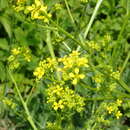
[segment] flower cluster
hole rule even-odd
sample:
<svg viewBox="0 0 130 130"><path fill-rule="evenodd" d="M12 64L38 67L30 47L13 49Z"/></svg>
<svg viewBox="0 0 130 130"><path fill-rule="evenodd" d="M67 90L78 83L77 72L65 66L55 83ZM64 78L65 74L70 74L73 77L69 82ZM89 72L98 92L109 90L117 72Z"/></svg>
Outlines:
<svg viewBox="0 0 130 130"><path fill-rule="evenodd" d="M109 124L111 122L103 117L105 116L103 115L99 116L98 115L96 119L98 123L107 124Z"/></svg>
<svg viewBox="0 0 130 130"><path fill-rule="evenodd" d="M102 83L104 80L103 74L99 73L92 77L93 80L98 84Z"/></svg>
<svg viewBox="0 0 130 130"><path fill-rule="evenodd" d="M82 80L85 76L85 74L83 74L83 70L81 69L88 67L88 59L86 57L82 57L78 56L81 54L77 51L74 51L71 53L67 56L67 55L61 58L57 59L57 60L52 58L48 58L42 61L40 61L39 65L35 70L33 74L34 74L34 77L35 75L37 79L41 79L47 72L54 72L52 71L57 70L60 74L61 72L61 76L64 81L71 80L73 85L76 85L81 78Z"/></svg>
<svg viewBox="0 0 130 130"><path fill-rule="evenodd" d="M19 66L21 61L25 61L30 62L31 60L31 54L29 48L25 47L16 47L18 48L14 48L11 50L11 54L8 58L8 61L10 69L17 69Z"/></svg>
<svg viewBox="0 0 130 130"><path fill-rule="evenodd" d="M122 113L120 111L118 107L120 107L122 103L122 100L118 99L117 100L117 101L113 103L108 104L107 108L106 108L109 114L114 113L114 114L118 120L122 115Z"/></svg>
<svg viewBox="0 0 130 130"><path fill-rule="evenodd" d="M44 60L39 62L39 66L35 69L33 73L37 80L39 80L48 72L53 72L56 68L57 63L55 59L51 58L48 58Z"/></svg>
<svg viewBox="0 0 130 130"><path fill-rule="evenodd" d="M69 77L71 78L72 82L72 84L76 85L78 81L78 80L82 79L86 76L83 74L79 74L79 68L75 68L74 72L69 73Z"/></svg>
<svg viewBox="0 0 130 130"><path fill-rule="evenodd" d="M77 94L72 90L68 87L61 85L51 85L47 90L48 97L47 98L47 103L49 103L53 106L52 107L55 111L60 110L64 111L65 110L77 110L75 111L80 112L84 110L85 100L85 99Z"/></svg>
<svg viewBox="0 0 130 130"><path fill-rule="evenodd" d="M16 0L16 5L13 5L13 8L18 12L22 11L26 8L25 7L26 0Z"/></svg>
<svg viewBox="0 0 130 130"><path fill-rule="evenodd" d="M47 6L45 6L40 0L36 0L33 2L35 3L30 6L28 6L24 5L25 1L24 0L21 4L21 2L17 2L17 5L15 6L14 7L17 12L22 11L24 11L24 14L30 14L31 16L31 18L32 20L37 19L43 20L46 24L47 23L49 22L49 19L47 19L51 17L51 14L47 12Z"/></svg>
<svg viewBox="0 0 130 130"><path fill-rule="evenodd" d="M80 2L84 3L88 3L88 0L80 0Z"/></svg>
<svg viewBox="0 0 130 130"><path fill-rule="evenodd" d="M89 66L88 63L88 59L85 57L80 57L80 53L77 51L73 51L72 53L67 56L65 56L62 58L60 58L58 59L59 63L61 66L62 67L58 68L58 72L59 70L62 74L62 78L63 76L64 81L69 80L73 81L72 82L72 84L76 85L78 81L79 80L84 78L85 76L82 71L82 69L87 67Z"/></svg>
<svg viewBox="0 0 130 130"><path fill-rule="evenodd" d="M57 123L55 122L51 123L53 122L47 122L46 125L46 129L49 130L62 130L61 126L57 125Z"/></svg>
<svg viewBox="0 0 130 130"><path fill-rule="evenodd" d="M110 42L112 38L111 37L109 34L105 34L107 35L104 35L104 41L106 42Z"/></svg>
<svg viewBox="0 0 130 130"><path fill-rule="evenodd" d="M16 105L12 100L5 97L4 98L3 100L2 98L2 102L6 105L13 109L17 106Z"/></svg>
<svg viewBox="0 0 130 130"><path fill-rule="evenodd" d="M54 6L54 9L57 10L61 10L62 8L62 4L58 3L57 2Z"/></svg>
<svg viewBox="0 0 130 130"><path fill-rule="evenodd" d="M89 41L88 43L87 41L88 46L93 50L100 51L101 48L99 44L93 41Z"/></svg>
<svg viewBox="0 0 130 130"><path fill-rule="evenodd" d="M17 4L20 4L25 2L27 0L17 0Z"/></svg>
<svg viewBox="0 0 130 130"><path fill-rule="evenodd" d="M117 85L117 83L113 82L115 83L110 83L109 88L110 92L114 91L116 89Z"/></svg>
<svg viewBox="0 0 130 130"><path fill-rule="evenodd" d="M111 73L111 77L112 77L118 80L120 79L120 72L118 71L114 72Z"/></svg>

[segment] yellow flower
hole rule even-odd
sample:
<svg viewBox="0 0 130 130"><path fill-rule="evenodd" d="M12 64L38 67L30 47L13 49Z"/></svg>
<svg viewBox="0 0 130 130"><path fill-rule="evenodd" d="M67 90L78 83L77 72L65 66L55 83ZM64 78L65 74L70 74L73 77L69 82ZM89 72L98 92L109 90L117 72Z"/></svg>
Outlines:
<svg viewBox="0 0 130 130"><path fill-rule="evenodd" d="M47 6L45 6L41 5L40 11L45 12L47 11Z"/></svg>
<svg viewBox="0 0 130 130"><path fill-rule="evenodd" d="M58 126L60 125L56 123L58 122L47 122L46 125L47 130L62 130L61 126Z"/></svg>
<svg viewBox="0 0 130 130"><path fill-rule="evenodd" d="M63 64L63 70L66 71L72 68L77 67L77 68L80 67L88 67L88 59L86 57L82 57L78 56L81 54L77 51L73 51L70 55L69 53L69 56L64 56L63 58L59 58L58 61L59 62Z"/></svg>
<svg viewBox="0 0 130 130"><path fill-rule="evenodd" d="M49 23L49 19L47 19L51 17L51 14L49 13L47 13L47 6L43 5L43 3L39 0L35 0L35 4L30 5L32 6L28 6L27 5L26 10L25 12L29 13L30 11L31 15L32 20L33 19L37 19L42 20L47 23L48 21ZM45 16L46 15L48 16Z"/></svg>
<svg viewBox="0 0 130 130"><path fill-rule="evenodd" d="M17 12L23 11L24 9L24 7L20 5L18 6L14 6L14 10Z"/></svg>
<svg viewBox="0 0 130 130"><path fill-rule="evenodd" d="M109 106L108 105L107 110L110 115L114 110L115 109L111 106Z"/></svg>
<svg viewBox="0 0 130 130"><path fill-rule="evenodd" d="M15 60L15 56L14 55L10 55L8 58L8 61L11 62L14 60Z"/></svg>
<svg viewBox="0 0 130 130"><path fill-rule="evenodd" d="M61 99L58 103L59 103L59 108L62 109L64 108L63 102L64 103Z"/></svg>
<svg viewBox="0 0 130 130"><path fill-rule="evenodd" d="M9 68L13 70L13 69L17 69L20 65L19 61L15 60L13 61L9 64Z"/></svg>
<svg viewBox="0 0 130 130"><path fill-rule="evenodd" d="M58 110L58 103L56 102L54 102L53 106L54 110Z"/></svg>
<svg viewBox="0 0 130 130"><path fill-rule="evenodd" d="M78 56L81 54L77 51L72 51L72 52L69 56L73 57Z"/></svg>
<svg viewBox="0 0 130 130"><path fill-rule="evenodd" d="M118 71L114 72L111 73L111 77L112 77L118 80L120 79L120 72Z"/></svg>
<svg viewBox="0 0 130 130"><path fill-rule="evenodd" d="M88 3L88 0L79 0L83 3Z"/></svg>
<svg viewBox="0 0 130 130"><path fill-rule="evenodd" d="M36 7L37 6L41 6L41 4L42 4L40 0L35 0Z"/></svg>
<svg viewBox="0 0 130 130"><path fill-rule="evenodd" d="M64 109L63 101L61 100L58 101L60 102L54 102L53 106L54 110L58 110L58 107L60 109Z"/></svg>
<svg viewBox="0 0 130 130"><path fill-rule="evenodd" d="M20 4L25 2L27 0L17 0L17 4Z"/></svg>
<svg viewBox="0 0 130 130"><path fill-rule="evenodd" d="M35 9L35 5L33 3L32 6L28 6L25 8L29 11L31 11Z"/></svg>
<svg viewBox="0 0 130 130"><path fill-rule="evenodd" d="M109 34L105 34L107 35L104 35L104 39L107 43L108 42L111 40L111 36Z"/></svg>
<svg viewBox="0 0 130 130"><path fill-rule="evenodd" d="M31 61L31 56L30 55L26 55L25 58L26 61L29 62Z"/></svg>
<svg viewBox="0 0 130 130"><path fill-rule="evenodd" d="M17 55L20 54L20 50L15 48L11 50L11 51L13 55Z"/></svg>
<svg viewBox="0 0 130 130"><path fill-rule="evenodd" d="M45 70L41 67L37 67L34 72L33 75L34 73L34 77L35 76L39 79L41 79L43 76L45 72Z"/></svg>
<svg viewBox="0 0 130 130"><path fill-rule="evenodd" d="M88 46L93 49L98 51L102 48L98 45L98 43L93 42L95 41L90 41L89 43L88 41Z"/></svg>
<svg viewBox="0 0 130 130"><path fill-rule="evenodd" d="M57 2L54 6L55 10L59 10L62 9L62 5L58 3Z"/></svg>
<svg viewBox="0 0 130 130"><path fill-rule="evenodd" d="M72 84L75 85L77 84L78 80L79 79L75 78L72 80Z"/></svg>
<svg viewBox="0 0 130 130"><path fill-rule="evenodd" d="M74 73L70 72L72 73L69 73L70 78L72 78L72 84L76 85L79 79L82 79L86 76L83 74L79 74L79 68L75 68Z"/></svg>
<svg viewBox="0 0 130 130"><path fill-rule="evenodd" d="M80 57L82 58L77 59L77 66L80 66L78 67L83 66L88 67L88 59L84 57Z"/></svg>
<svg viewBox="0 0 130 130"><path fill-rule="evenodd" d="M118 83L114 83L110 84L109 88L110 86L109 90L112 91L116 88L117 84Z"/></svg>
<svg viewBox="0 0 130 130"><path fill-rule="evenodd" d="M121 106L122 102L122 100L118 99L117 98L117 102L116 102L118 106Z"/></svg>
<svg viewBox="0 0 130 130"><path fill-rule="evenodd" d="M69 73L69 75L72 79L73 78L75 77L74 73Z"/></svg>
<svg viewBox="0 0 130 130"><path fill-rule="evenodd" d="M119 110L116 114L116 118L119 119L122 115L122 114Z"/></svg>
<svg viewBox="0 0 130 130"><path fill-rule="evenodd" d="M80 74L79 77L81 79L82 79L86 76L84 74Z"/></svg>
<svg viewBox="0 0 130 130"><path fill-rule="evenodd" d="M79 68L75 68L74 72L77 74L79 73Z"/></svg>
<svg viewBox="0 0 130 130"><path fill-rule="evenodd" d="M16 105L12 100L5 97L2 101L3 103L7 105L13 109L17 106Z"/></svg>
<svg viewBox="0 0 130 130"><path fill-rule="evenodd" d="M100 74L96 74L93 78L93 80L97 83L102 83L103 82L103 78L101 74L99 73Z"/></svg>
<svg viewBox="0 0 130 130"><path fill-rule="evenodd" d="M85 99L77 94L72 90L69 88L65 86L57 85L54 85L50 86L47 90L47 95L48 95L47 99L47 103L49 103L53 106L52 107L55 111L59 110L63 110L67 109L70 110L72 109L78 111L76 112L80 112L84 110L84 105L85 105L84 101Z"/></svg>

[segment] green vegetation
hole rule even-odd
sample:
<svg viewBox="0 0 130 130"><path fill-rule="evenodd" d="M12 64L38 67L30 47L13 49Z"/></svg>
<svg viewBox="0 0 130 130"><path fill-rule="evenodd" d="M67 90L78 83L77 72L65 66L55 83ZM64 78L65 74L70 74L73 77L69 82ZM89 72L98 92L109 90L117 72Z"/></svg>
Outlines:
<svg viewBox="0 0 130 130"><path fill-rule="evenodd" d="M130 59L130 1L128 0L0 0L0 130L118 130L130 130Z"/></svg>

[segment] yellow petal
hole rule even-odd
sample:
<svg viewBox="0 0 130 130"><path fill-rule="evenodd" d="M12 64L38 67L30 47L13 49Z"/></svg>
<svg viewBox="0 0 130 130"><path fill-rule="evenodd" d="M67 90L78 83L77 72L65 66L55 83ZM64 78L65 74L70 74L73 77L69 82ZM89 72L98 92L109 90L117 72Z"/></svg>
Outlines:
<svg viewBox="0 0 130 130"><path fill-rule="evenodd" d="M79 72L79 68L75 68L75 70L74 70L77 75Z"/></svg>
<svg viewBox="0 0 130 130"><path fill-rule="evenodd" d="M41 6L42 2L41 4L40 0L35 0L36 7L37 6Z"/></svg>
<svg viewBox="0 0 130 130"><path fill-rule="evenodd" d="M72 73L69 73L69 75L72 79L73 78L76 76Z"/></svg>
<svg viewBox="0 0 130 130"><path fill-rule="evenodd" d="M82 79L86 76L84 74L80 74L79 77L81 79Z"/></svg>
<svg viewBox="0 0 130 130"><path fill-rule="evenodd" d="M72 81L73 86L74 85L76 85L78 81L76 78Z"/></svg>

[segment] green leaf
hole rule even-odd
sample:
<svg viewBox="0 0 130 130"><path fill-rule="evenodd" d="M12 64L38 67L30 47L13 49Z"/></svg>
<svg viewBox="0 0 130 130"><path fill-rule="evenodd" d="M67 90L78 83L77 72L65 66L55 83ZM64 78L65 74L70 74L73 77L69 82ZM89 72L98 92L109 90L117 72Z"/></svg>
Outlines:
<svg viewBox="0 0 130 130"><path fill-rule="evenodd" d="M0 48L4 50L9 50L9 48L7 40L3 38L0 38Z"/></svg>
<svg viewBox="0 0 130 130"><path fill-rule="evenodd" d="M0 0L0 9L6 8L8 5L8 1L6 0Z"/></svg>
<svg viewBox="0 0 130 130"><path fill-rule="evenodd" d="M3 16L0 16L0 22L4 27L5 30L10 38L11 38L12 34L11 26L9 21L7 17Z"/></svg>
<svg viewBox="0 0 130 130"><path fill-rule="evenodd" d="M20 42L23 46L26 42L26 32L25 32L19 27L17 28L16 28L14 32L15 34L15 36L18 42Z"/></svg>
<svg viewBox="0 0 130 130"><path fill-rule="evenodd" d="M4 81L6 77L5 68L4 64L1 62L0 63L0 76L1 74L0 79L2 81Z"/></svg>

